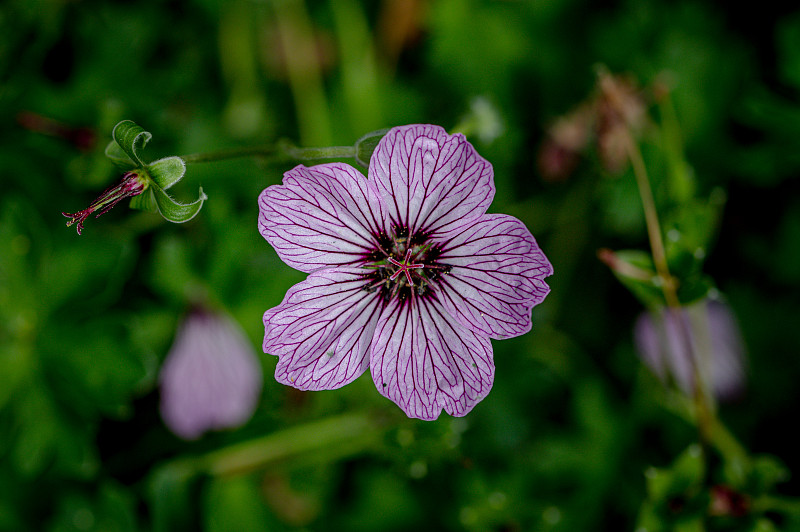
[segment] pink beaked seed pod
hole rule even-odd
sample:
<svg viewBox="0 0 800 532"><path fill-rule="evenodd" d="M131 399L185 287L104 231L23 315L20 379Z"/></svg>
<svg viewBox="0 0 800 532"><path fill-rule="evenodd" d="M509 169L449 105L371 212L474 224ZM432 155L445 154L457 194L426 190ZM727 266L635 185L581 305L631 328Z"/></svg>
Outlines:
<svg viewBox="0 0 800 532"><path fill-rule="evenodd" d="M83 225L87 218L96 213L96 217L98 218L110 210L123 199L133 197L142 194L149 186L149 179L146 174L139 170L133 170L125 173L121 181L116 185L107 189L86 209L75 213L62 212L62 215L70 219L66 224L67 228L77 223L77 232L79 236L82 233Z"/></svg>
<svg viewBox="0 0 800 532"><path fill-rule="evenodd" d="M239 427L250 419L256 409L262 385L262 372L259 361L251 344L237 323L226 315L203 311L193 311L185 318L163 365L160 376L161 400L161 415L168 428L179 437L189 440L198 439L205 431Z"/></svg>
<svg viewBox="0 0 800 532"><path fill-rule="evenodd" d="M646 312L640 315L635 325L634 336L636 347L642 360L662 381L673 380L678 388L688 395L693 394L695 380L693 368L695 364L707 390L720 400L734 399L743 392L745 385L745 375L744 346L736 319L727 305L715 299L705 299L682 308L677 314L665 308L657 313ZM690 352L685 337L685 332L689 332ZM683 324L679 324L678 320L683 320Z"/></svg>

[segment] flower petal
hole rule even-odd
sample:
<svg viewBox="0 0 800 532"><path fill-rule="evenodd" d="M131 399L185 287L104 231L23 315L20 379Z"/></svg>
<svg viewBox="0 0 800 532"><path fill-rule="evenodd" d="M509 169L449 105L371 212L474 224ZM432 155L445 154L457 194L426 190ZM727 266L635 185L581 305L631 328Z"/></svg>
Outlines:
<svg viewBox="0 0 800 532"><path fill-rule="evenodd" d="M634 336L636 347L645 364L665 383L670 377L685 394L693 395L695 387L695 364L707 390L712 391L719 400L735 399L745 388L744 347L736 320L729 307L722 302L712 299L704 299L676 311L665 308L655 311L642 313L635 323Z"/></svg>
<svg viewBox="0 0 800 532"><path fill-rule="evenodd" d="M494 376L494 367L491 344L488 338L476 334L459 324L435 301L422 298L416 298L405 302L393 302L384 312L378 322L373 341L370 365L373 379L379 392L399 405L409 417L432 420L438 417L442 409L454 416L464 416L490 392Z"/></svg>
<svg viewBox="0 0 800 532"><path fill-rule="evenodd" d="M369 362L367 355L374 331L384 304L382 299L365 290L364 270L357 268L333 268L315 271L307 279L291 288L280 305L266 312L264 316L265 332L264 351L279 357L275 375L279 382L304 390L335 389L351 382L365 371Z"/></svg>
<svg viewBox="0 0 800 532"><path fill-rule="evenodd" d="M283 184L267 187L259 197L259 229L262 235L275 249L285 263L301 271L310 272L323 267L361 263L367 254L379 247L375 236L383 226L381 204L374 187L360 172L346 164L332 163L308 168L300 165L285 174Z"/></svg>
<svg viewBox="0 0 800 532"><path fill-rule="evenodd" d="M552 274L552 267L526 226L516 218L501 214L486 215L459 232L452 232L443 239L443 250L439 260L440 264L452 266L451 270L441 278L439 297L445 309L464 326L496 339L505 339L523 334L531 329L531 308L543 300L550 289L543 279Z"/></svg>
<svg viewBox="0 0 800 532"><path fill-rule="evenodd" d="M207 430L234 427L244 424L252 415L257 406L262 384L262 373L259 361L249 340L236 322L224 315L204 312L192 312L183 323L160 373L161 397L161 413L166 425L175 433L185 439L196 439Z"/></svg>
<svg viewBox="0 0 800 532"><path fill-rule="evenodd" d="M449 136L442 127L430 125L414 125L394 128L381 140L372 157L369 169L370 180L376 183L392 222L409 228L411 232L424 232L433 235L451 230L454 226L471 221L484 214L494 196L493 170L490 164L478 154L469 142L460 134Z"/></svg>

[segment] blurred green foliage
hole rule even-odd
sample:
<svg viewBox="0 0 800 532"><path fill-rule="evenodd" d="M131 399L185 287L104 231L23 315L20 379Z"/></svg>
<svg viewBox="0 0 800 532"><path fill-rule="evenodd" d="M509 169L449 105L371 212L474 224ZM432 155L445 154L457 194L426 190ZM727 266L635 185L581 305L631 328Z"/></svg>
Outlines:
<svg viewBox="0 0 800 532"><path fill-rule="evenodd" d="M800 530L797 505L786 497L800 495L798 437L790 428L800 399L797 290L800 283L800 12L698 0L539 1L445 0L266 0L122 1L5 0L0 15L0 530L497 530L577 531L620 530ZM113 125L130 118L157 135L149 159L289 139L301 146L350 145L368 131L408 123L433 123L463 129L495 170L497 194L491 211L511 213L526 222L555 267L550 297L534 311L534 331L522 337L495 343L496 379L492 393L464 419L408 420L376 392L368 375L338 392L301 393L273 382L274 357L262 355L266 383L257 415L244 428L186 443L171 435L158 417L158 371L182 315L197 302L223 307L234 316L257 347L263 335L262 314L305 276L284 265L256 229L258 193L281 178L288 165L248 160L190 165L184 180L170 191L187 203L201 185L210 198L197 218L180 226L121 205L99 220L90 219L80 238L59 213L79 210L120 177L103 154ZM595 256L600 248L648 250L641 205L630 172L611 176L588 154L563 181L545 181L536 160L551 123L593 94L598 63L647 85L662 81L670 90L675 116L653 107L666 138L641 140L665 225L685 236L669 247L671 262L712 280L738 316L750 356L746 394L737 402L720 406L719 415L742 445L756 455L746 475L718 468L692 446L698 434L671 404L675 398L639 362L631 342L631 325L642 307ZM734 486L754 497L745 515L704 516L716 492L700 490L707 467L714 485ZM258 466L215 471L233 448ZM495 121L475 118L476 103L497 116ZM702 271L689 259L699 247L705 251ZM326 420L339 421L330 432L318 432Z"/></svg>

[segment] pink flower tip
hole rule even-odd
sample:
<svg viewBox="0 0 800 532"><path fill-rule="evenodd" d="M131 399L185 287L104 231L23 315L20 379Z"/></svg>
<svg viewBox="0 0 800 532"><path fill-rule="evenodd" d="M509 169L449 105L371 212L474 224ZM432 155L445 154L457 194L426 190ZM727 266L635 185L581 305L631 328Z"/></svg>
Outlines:
<svg viewBox="0 0 800 532"><path fill-rule="evenodd" d="M161 397L161 415L167 427L179 437L189 440L197 439L206 431L237 427L248 421L256 409L262 386L262 372L259 361L251 343L237 323L225 315L195 310L184 320L164 363L160 375Z"/></svg>
<svg viewBox="0 0 800 532"><path fill-rule="evenodd" d="M62 215L70 219L66 224L67 227L77 224L76 228L79 236L82 232L84 222L88 217L96 212L98 217L112 209L117 203L123 199L139 195L145 191L149 185L149 179L146 173L140 170L133 170L124 174L121 182L103 192L88 208L73 214L66 212L62 212Z"/></svg>

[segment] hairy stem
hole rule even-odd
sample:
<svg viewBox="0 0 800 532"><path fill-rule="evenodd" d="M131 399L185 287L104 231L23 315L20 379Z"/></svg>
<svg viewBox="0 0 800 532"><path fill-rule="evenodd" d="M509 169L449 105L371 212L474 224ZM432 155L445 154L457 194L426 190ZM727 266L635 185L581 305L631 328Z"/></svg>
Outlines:
<svg viewBox="0 0 800 532"><path fill-rule="evenodd" d="M300 161L313 161L327 159L350 158L355 157L355 147L349 146L300 148L284 142L280 142L275 144L232 148L212 152L191 154L180 156L187 163L200 163L247 157L264 157Z"/></svg>

